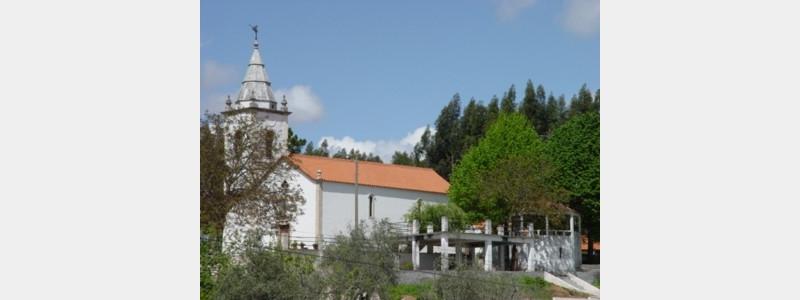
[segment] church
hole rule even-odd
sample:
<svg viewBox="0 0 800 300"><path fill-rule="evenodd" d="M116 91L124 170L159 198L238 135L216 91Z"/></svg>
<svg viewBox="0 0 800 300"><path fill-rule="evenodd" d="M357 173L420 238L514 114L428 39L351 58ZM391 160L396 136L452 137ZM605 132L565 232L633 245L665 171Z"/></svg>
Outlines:
<svg viewBox="0 0 800 300"><path fill-rule="evenodd" d="M430 168L424 168L296 154L290 154L287 148L290 108L285 96L278 102L273 92L270 79L260 53L258 40L256 36L248 66L236 100L227 98L225 111L221 113L226 117L233 117L243 114L252 114L275 132L275 143L281 145L276 156L283 159L289 168L288 175L284 180L293 186L299 186L305 202L301 208L302 212L291 224L284 225L275 233L282 245L303 244L307 248L317 245L339 233L347 232L349 226L357 220L363 221L386 219L394 223L405 223L404 214L419 201L431 203L446 203L449 183ZM228 243L230 234L242 229L226 225L224 235Z"/></svg>

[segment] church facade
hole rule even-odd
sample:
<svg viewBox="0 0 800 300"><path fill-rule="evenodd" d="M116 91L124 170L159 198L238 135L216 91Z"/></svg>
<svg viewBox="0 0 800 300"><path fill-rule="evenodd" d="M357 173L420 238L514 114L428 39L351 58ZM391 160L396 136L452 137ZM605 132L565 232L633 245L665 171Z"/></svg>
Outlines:
<svg viewBox="0 0 800 300"><path fill-rule="evenodd" d="M275 132L275 143L280 146L275 159L284 159L288 172L287 178L278 178L293 186L299 186L305 202L301 209L302 213L288 227L274 231L273 237L278 237L283 245L303 243L309 249L314 244L323 245L325 240L345 231L357 221L381 220L385 218L394 223L404 222L404 214L417 205L418 201L437 203L447 203L448 182L431 169L370 162L359 162L348 160L288 153L287 146L290 110L288 102L284 95L280 102L275 98L267 71L260 54L259 44L256 38L250 60L238 94L235 99L228 98L223 115L228 118L244 116L254 116ZM229 222L225 227L226 244L230 244L234 236L244 230Z"/></svg>

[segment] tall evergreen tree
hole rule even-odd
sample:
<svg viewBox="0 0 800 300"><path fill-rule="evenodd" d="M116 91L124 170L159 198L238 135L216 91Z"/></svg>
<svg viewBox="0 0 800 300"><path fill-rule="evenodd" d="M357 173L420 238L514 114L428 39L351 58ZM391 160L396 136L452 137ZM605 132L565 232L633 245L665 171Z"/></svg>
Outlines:
<svg viewBox="0 0 800 300"><path fill-rule="evenodd" d="M565 96L563 94L558 97L558 107L559 119L558 124L562 124L567 119L569 111L566 104Z"/></svg>
<svg viewBox="0 0 800 300"><path fill-rule="evenodd" d="M420 139L415 145L413 151L413 162L415 166L426 167L430 167L429 159L433 144L433 137L430 130L430 126L426 126L426 128L422 135Z"/></svg>
<svg viewBox="0 0 800 300"><path fill-rule="evenodd" d="M600 110L600 89L597 89L596 93L595 94L593 105L593 111L599 112Z"/></svg>
<svg viewBox="0 0 800 300"><path fill-rule="evenodd" d="M316 155L320 156L329 157L330 155L330 153L328 147L328 143L326 139L324 139L320 145L320 147L321 148L317 149Z"/></svg>
<svg viewBox="0 0 800 300"><path fill-rule="evenodd" d="M515 112L517 108L515 100L516 100L516 95L515 86L512 84L507 92L505 93L500 106L502 112L505 113L510 113Z"/></svg>
<svg viewBox="0 0 800 300"><path fill-rule="evenodd" d="M439 175L447 179L460 155L461 151L461 134L459 125L461 108L460 107L460 96L457 92L448 104L442 110L435 123L436 129L433 146L430 157L430 164Z"/></svg>
<svg viewBox="0 0 800 300"><path fill-rule="evenodd" d="M500 112L499 104L499 100L497 96L495 95L494 94L487 106L487 120L484 128L484 132L498 117Z"/></svg>
<svg viewBox="0 0 800 300"><path fill-rule="evenodd" d="M547 127L540 136L549 137L549 135L554 129L560 125L561 117L561 113L558 100L557 101L551 92L547 99L546 108L546 120Z"/></svg>
<svg viewBox="0 0 800 300"><path fill-rule="evenodd" d="M520 113L527 117L529 121L536 127L538 125L537 123L536 116L539 114L540 106L536 98L536 91L533 84L529 79L526 85L522 102L520 106Z"/></svg>
<svg viewBox="0 0 800 300"><path fill-rule="evenodd" d="M462 149L466 150L476 144L479 139L483 136L484 129L487 117L487 111L485 106L478 102L473 97L465 108L461 120L461 128L463 135L462 144Z"/></svg>
<svg viewBox="0 0 800 300"><path fill-rule="evenodd" d="M303 147L307 144L307 140L301 138L295 134L291 128L288 129L287 147L290 153L300 153Z"/></svg>
<svg viewBox="0 0 800 300"><path fill-rule="evenodd" d="M413 166L414 165L414 161L411 156L407 152L403 151L395 151L392 157L392 161L391 162L392 164Z"/></svg>
<svg viewBox="0 0 800 300"><path fill-rule="evenodd" d="M315 150L312 142L309 142L306 146L304 151L303 154L308 155L314 155L315 151L314 153Z"/></svg>
<svg viewBox="0 0 800 300"><path fill-rule="evenodd" d="M335 158L340 158L344 159L347 158L347 153L346 149L342 148L340 150L335 153L334 153L332 157Z"/></svg>

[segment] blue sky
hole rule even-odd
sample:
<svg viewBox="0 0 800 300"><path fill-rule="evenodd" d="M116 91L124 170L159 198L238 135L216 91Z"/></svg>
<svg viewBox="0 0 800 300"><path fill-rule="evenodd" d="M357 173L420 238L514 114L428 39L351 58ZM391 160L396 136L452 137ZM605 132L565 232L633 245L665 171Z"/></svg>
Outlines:
<svg viewBox="0 0 800 300"><path fill-rule="evenodd" d="M599 88L599 0L366 1L201 1L201 110L218 111L223 107L226 94L236 95L251 52L253 35L247 24L258 24L261 54L277 94L286 94L291 111L290 125L300 136L318 143L326 137L332 145L377 153L386 159L395 150L409 150L418 139L425 125L432 126L442 107L458 92L464 105L471 97L487 102L495 93L499 97L512 84L516 85L519 102L526 81L530 79L556 95L565 94L568 100L584 82L592 90Z"/></svg>

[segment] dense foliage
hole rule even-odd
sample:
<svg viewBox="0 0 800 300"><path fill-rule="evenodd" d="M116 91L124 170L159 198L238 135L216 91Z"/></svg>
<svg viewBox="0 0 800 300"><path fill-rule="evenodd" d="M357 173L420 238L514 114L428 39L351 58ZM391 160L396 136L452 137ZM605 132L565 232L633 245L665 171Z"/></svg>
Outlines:
<svg viewBox="0 0 800 300"><path fill-rule="evenodd" d="M527 119L523 115L516 113L502 114L494 124L489 128L481 141L467 152L454 171L450 182L449 199L467 212L469 219L474 221L489 218L496 222L507 220L510 207L507 202L502 199L481 197L483 179L501 160L516 156L537 156L541 153L543 144Z"/></svg>
<svg viewBox="0 0 800 300"><path fill-rule="evenodd" d="M320 299L322 291L322 279L319 274L314 271L313 264L313 257L300 255L286 252L253 247L244 252L240 262L231 265L221 271L213 299Z"/></svg>
<svg viewBox="0 0 800 300"><path fill-rule="evenodd" d="M598 112L589 112L575 116L563 125L555 130L546 145L545 150L556 169L555 181L558 186L569 192L570 206L582 215L582 226L588 233L590 240L589 245L593 245L592 241L599 240L600 210L600 117Z"/></svg>

